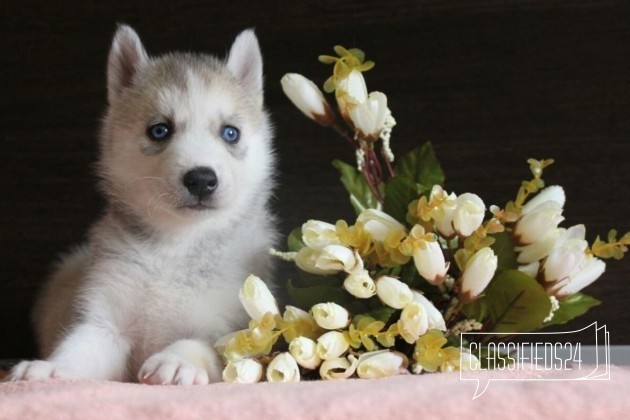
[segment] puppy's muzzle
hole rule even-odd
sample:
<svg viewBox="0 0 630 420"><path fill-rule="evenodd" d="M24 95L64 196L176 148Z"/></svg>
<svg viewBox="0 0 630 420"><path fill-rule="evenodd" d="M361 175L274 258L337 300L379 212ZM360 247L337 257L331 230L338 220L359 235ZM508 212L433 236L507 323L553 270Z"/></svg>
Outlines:
<svg viewBox="0 0 630 420"><path fill-rule="evenodd" d="M214 170L208 167L197 167L187 172L184 176L182 181L184 185L190 193L192 195L196 197L201 201L202 201L212 194L216 189L218 185L218 178Z"/></svg>

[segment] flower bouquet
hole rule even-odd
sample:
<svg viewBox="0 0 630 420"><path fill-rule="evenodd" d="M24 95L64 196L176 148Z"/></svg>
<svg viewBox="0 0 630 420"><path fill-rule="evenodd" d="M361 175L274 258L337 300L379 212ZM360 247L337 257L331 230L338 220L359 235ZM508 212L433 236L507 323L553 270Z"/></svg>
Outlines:
<svg viewBox="0 0 630 420"><path fill-rule="evenodd" d="M221 338L216 345L228 361L223 376L225 381L251 383L265 378L271 382L298 381L302 378L320 379L373 378L409 373L439 372L478 368L485 363L475 355L461 350L462 332L506 333L500 339L509 339L509 333L528 332L573 320L601 302L579 291L600 277L606 268L603 259L621 259L630 244L630 232L619 238L613 229L606 239L587 244L584 225L560 227L566 195L560 186L544 187L543 172L554 160L528 159L531 178L522 182L514 199L501 206L488 206L477 194L448 192L443 188L444 174L429 142L395 161L389 144L395 121L387 105L387 96L380 92L368 92L363 74L374 66L360 50L335 47L336 56L319 56L321 62L334 65L332 74L324 84L324 91L334 94L338 108L336 113L317 85L298 74L286 74L281 81L285 94L306 116L341 135L356 154L356 167L338 160L334 161L357 215L357 220L332 223L310 220L288 236L288 252L271 251L273 255L295 264L298 274L286 284L290 303L282 312L264 282L252 274L245 281L239 297L251 320L248 328ZM465 339L483 342L489 337L467 334Z"/></svg>

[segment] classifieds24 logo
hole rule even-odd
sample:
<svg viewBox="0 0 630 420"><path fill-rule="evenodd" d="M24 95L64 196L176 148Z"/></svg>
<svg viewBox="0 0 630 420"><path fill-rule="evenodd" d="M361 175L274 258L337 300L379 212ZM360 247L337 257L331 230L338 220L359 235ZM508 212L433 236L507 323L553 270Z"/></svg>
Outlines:
<svg viewBox="0 0 630 420"><path fill-rule="evenodd" d="M460 349L462 356L460 360L460 380L476 381L477 385L473 398L474 400L484 394L492 381L559 381L592 380L610 380L610 357L609 334L605 325L599 327L596 322L579 330L563 332L503 333L462 333ZM583 352L584 348L578 338L591 333L595 336L595 359L584 363ZM490 372L510 371L510 375L499 375L495 378ZM475 359L465 355L473 354L480 363L472 363ZM551 370L554 374L550 375Z"/></svg>

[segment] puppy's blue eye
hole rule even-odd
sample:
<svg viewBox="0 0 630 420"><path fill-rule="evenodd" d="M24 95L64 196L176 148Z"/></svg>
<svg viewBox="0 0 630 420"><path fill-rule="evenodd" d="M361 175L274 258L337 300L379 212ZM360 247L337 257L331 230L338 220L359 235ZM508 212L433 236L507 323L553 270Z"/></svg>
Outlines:
<svg viewBox="0 0 630 420"><path fill-rule="evenodd" d="M234 143L238 142L240 135L240 133L238 129L232 126L227 125L222 128L221 132L221 136L226 142L230 143Z"/></svg>
<svg viewBox="0 0 630 420"><path fill-rule="evenodd" d="M169 138L173 131L170 125L166 123L159 123L148 127L147 134L150 139L154 141L163 141Z"/></svg>

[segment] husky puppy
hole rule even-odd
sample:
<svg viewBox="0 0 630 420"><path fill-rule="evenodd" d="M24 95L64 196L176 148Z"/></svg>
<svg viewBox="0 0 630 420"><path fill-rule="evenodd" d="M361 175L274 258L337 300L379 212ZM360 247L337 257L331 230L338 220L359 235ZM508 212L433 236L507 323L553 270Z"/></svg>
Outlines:
<svg viewBox="0 0 630 420"><path fill-rule="evenodd" d="M36 332L43 360L21 362L12 370L11 379L81 378L128 381L136 379L147 384L207 384L221 379L222 363L211 345L218 337L243 327L248 319L238 300L238 290L250 272L269 279L270 269L267 252L276 236L267 203L271 193L273 165L270 122L263 106L262 60L257 39L252 30L243 31L236 39L225 61L206 55L175 53L149 58L135 30L121 25L115 34L108 61L108 106L100 138L99 174L108 203L107 213L90 229L88 243L65 258L46 285L35 309Z"/></svg>

